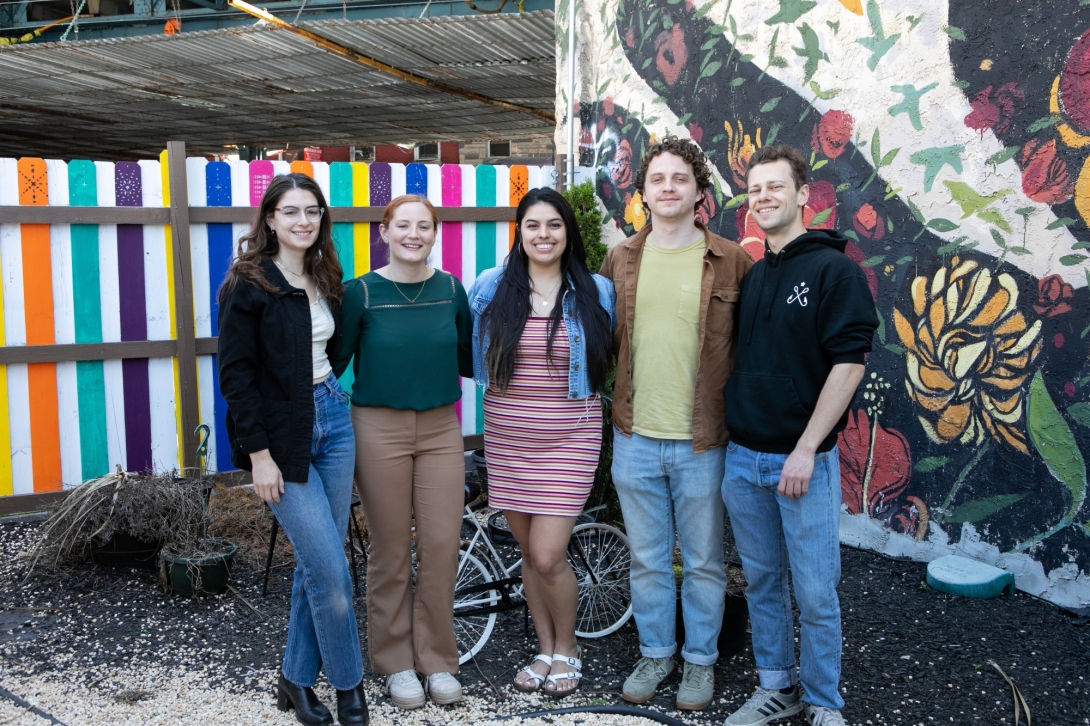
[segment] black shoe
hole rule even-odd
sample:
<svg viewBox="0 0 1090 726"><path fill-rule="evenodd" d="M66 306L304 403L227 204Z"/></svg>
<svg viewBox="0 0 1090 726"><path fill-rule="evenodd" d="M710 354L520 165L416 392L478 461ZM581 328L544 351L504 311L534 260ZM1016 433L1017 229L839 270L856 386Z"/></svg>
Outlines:
<svg viewBox="0 0 1090 726"><path fill-rule="evenodd" d="M338 721L341 726L367 726L369 717L363 685L361 679L361 683L351 690L337 690L338 716Z"/></svg>
<svg viewBox="0 0 1090 726"><path fill-rule="evenodd" d="M333 723L332 714L321 702L310 687L301 687L291 682L281 673L278 680L277 697L277 706L280 711L285 712L291 708L295 708L297 720L308 726L325 726Z"/></svg>

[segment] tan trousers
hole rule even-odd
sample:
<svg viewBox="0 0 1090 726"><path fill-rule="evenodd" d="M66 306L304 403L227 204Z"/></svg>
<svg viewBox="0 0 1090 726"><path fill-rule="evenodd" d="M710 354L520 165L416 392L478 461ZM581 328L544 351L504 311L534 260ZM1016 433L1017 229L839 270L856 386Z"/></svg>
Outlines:
<svg viewBox="0 0 1090 726"><path fill-rule="evenodd" d="M422 412L373 407L351 407L356 443L355 481L360 495L369 534L367 578L367 631L371 668L375 673L388 675L412 668L424 675L458 671L458 656L453 625L453 606L464 495L463 440L453 404ZM415 518L417 562L416 593L411 580L411 529Z"/></svg>

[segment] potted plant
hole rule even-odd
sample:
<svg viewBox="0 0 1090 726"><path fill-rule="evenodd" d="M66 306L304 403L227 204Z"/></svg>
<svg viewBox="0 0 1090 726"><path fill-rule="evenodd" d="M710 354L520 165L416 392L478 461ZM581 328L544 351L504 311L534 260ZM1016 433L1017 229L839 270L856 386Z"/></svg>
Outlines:
<svg viewBox="0 0 1090 726"><path fill-rule="evenodd" d="M126 566L158 566L161 583L167 591L188 596L226 591L230 562L238 549L233 543L206 538L208 522L207 498L212 484L202 476L187 477L174 472L156 475L122 472L119 467L116 472L87 481L74 488L44 523L32 555L31 571L40 562L55 565L74 560Z"/></svg>

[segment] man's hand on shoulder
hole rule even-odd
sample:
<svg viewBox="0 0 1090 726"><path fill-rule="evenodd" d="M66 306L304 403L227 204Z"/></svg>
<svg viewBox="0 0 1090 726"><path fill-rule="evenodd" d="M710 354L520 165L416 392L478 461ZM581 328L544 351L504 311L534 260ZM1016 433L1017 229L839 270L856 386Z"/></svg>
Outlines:
<svg viewBox="0 0 1090 726"><path fill-rule="evenodd" d="M807 493L814 466L815 452L803 450L796 447L788 457L782 469L777 491L782 496L793 498L800 498Z"/></svg>

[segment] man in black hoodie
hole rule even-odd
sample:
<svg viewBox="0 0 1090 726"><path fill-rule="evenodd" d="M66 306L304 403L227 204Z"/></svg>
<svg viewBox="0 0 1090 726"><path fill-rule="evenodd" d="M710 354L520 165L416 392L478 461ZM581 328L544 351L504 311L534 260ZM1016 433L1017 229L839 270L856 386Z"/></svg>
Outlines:
<svg viewBox="0 0 1090 726"><path fill-rule="evenodd" d="M726 719L726 726L758 726L804 711L811 726L841 726L843 701L839 693L841 645L840 609L836 590L840 575L839 544L840 477L836 439L846 422L847 408L864 373L865 359L878 323L874 302L861 269L843 253L847 240L835 231L805 229L802 212L808 200L807 162L798 150L785 146L766 146L752 155L747 169L748 204L767 239L765 253L744 279L739 306L739 333L735 369L725 388L727 428L731 439L727 450L723 494L746 577L754 653L761 683L751 700ZM796 672L788 574L789 566L800 613L801 674Z"/></svg>

